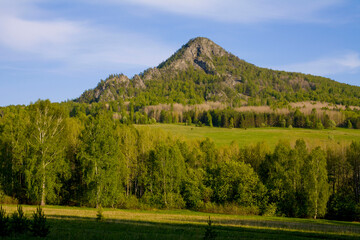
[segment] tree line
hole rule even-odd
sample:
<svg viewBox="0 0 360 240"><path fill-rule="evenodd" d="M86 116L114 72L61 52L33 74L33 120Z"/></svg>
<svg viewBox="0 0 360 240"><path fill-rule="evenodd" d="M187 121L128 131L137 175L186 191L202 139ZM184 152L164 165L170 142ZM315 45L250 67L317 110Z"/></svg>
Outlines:
<svg viewBox="0 0 360 240"><path fill-rule="evenodd" d="M188 140L175 137L168 133L147 129L137 129L120 121L106 107L93 109L91 114L77 114L71 117L71 111L64 105L40 100L28 106L12 106L2 109L0 121L0 184L2 194L23 203L34 204L53 204L98 207L133 208L183 208L206 211L223 211L230 208L232 212L244 212L254 214L281 215L295 217L326 217L336 219L360 219L360 142L353 142L349 147L323 149L317 147L309 149L303 140L298 140L293 147L287 142L279 142L273 151L263 143L241 148L235 143L218 149L211 140Z"/></svg>
<svg viewBox="0 0 360 240"><path fill-rule="evenodd" d="M69 102L63 104L70 113L70 117L78 117L82 115L90 115L94 114L100 109L106 109L114 114L123 124L152 124L157 122L162 123L177 123L194 124L198 126L203 126L233 128L246 128L275 127L321 129L331 129L338 127L353 129L360 129L360 111L355 109L338 110L337 114L333 114L324 110L323 113L318 113L315 108L308 114L301 112L299 108L291 110L287 113L246 111L240 112L232 108L207 110L208 111L200 111L195 108L191 110L174 110L171 104L168 110L162 109L156 109L146 110L132 101L126 104L122 101L113 101L105 103L94 103L90 104Z"/></svg>

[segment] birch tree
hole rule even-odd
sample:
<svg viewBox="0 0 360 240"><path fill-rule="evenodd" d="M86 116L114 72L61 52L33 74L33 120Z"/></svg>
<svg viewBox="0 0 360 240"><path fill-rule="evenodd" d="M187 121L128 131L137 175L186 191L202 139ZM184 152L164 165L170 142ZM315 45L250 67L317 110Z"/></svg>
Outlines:
<svg viewBox="0 0 360 240"><path fill-rule="evenodd" d="M42 101L38 100L35 104L29 106L30 121L28 141L30 149L25 172L30 192L36 200L40 202L41 205L45 205L47 199L56 200L56 193L60 189L61 185L59 178L60 175L66 174L67 170L67 166L64 155L65 151L64 137L63 134L65 114L62 108L56 104L51 104L49 100Z"/></svg>
<svg viewBox="0 0 360 240"><path fill-rule="evenodd" d="M119 150L118 143L114 131L115 125L110 115L103 111L96 116L89 118L81 137L81 142L80 151L78 156L82 164L82 170L84 174L84 179L87 191L86 196L91 204L95 204L96 207L103 206L113 206L116 202L117 198L122 187L121 184L122 174L120 170L120 163L123 162L123 156Z"/></svg>
<svg viewBox="0 0 360 240"><path fill-rule="evenodd" d="M329 188L327 172L326 164L326 160L324 151L319 147L318 147L311 151L310 156L306 160L303 173L304 179L304 193L307 198L307 205L308 207L307 214L315 219L319 216L324 216L326 209L326 205L329 198Z"/></svg>

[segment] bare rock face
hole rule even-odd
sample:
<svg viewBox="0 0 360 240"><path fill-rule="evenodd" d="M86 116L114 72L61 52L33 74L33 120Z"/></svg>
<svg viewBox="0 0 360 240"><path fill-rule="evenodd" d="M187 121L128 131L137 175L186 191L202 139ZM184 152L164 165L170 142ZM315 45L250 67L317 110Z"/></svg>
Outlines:
<svg viewBox="0 0 360 240"><path fill-rule="evenodd" d="M237 84L242 82L241 77L237 77L233 76L230 74L226 74L223 76L225 81L223 82L228 86L233 87Z"/></svg>
<svg viewBox="0 0 360 240"><path fill-rule="evenodd" d="M194 68L203 70L208 74L215 74L216 70L212 60L214 56L220 57L225 56L230 54L224 50L224 49L210 40L202 37L197 37L199 38L192 39L179 50L165 62L159 65L158 68L161 69L184 70L188 68L190 63Z"/></svg>
<svg viewBox="0 0 360 240"><path fill-rule="evenodd" d="M139 75L135 75L132 79L134 87L139 89L143 89L146 88L146 87L143 80L141 79Z"/></svg>
<svg viewBox="0 0 360 240"><path fill-rule="evenodd" d="M190 61L195 59L199 60L207 58L211 61L213 56L220 56L220 57L225 55L228 54L225 50L210 40L206 38L199 37L189 41L183 56L184 56L185 60L186 60Z"/></svg>
<svg viewBox="0 0 360 240"><path fill-rule="evenodd" d="M127 87L130 82L130 79L126 76L122 74L121 75L110 78L106 80L102 90L104 90L110 86L115 88L120 86Z"/></svg>
<svg viewBox="0 0 360 240"><path fill-rule="evenodd" d="M120 75L119 77L114 78L114 80L112 80L118 84L124 83L126 84L130 82L128 81L130 81L128 77L124 75Z"/></svg>
<svg viewBox="0 0 360 240"><path fill-rule="evenodd" d="M141 73L141 78L145 81L156 79L162 78L161 77L161 73L159 69L155 67L154 68L150 68L146 70L142 75Z"/></svg>

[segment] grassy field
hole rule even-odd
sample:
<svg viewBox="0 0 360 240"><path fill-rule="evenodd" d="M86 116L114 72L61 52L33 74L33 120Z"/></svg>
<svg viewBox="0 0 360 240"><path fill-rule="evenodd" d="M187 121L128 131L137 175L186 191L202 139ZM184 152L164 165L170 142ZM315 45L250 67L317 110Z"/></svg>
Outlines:
<svg viewBox="0 0 360 240"><path fill-rule="evenodd" d="M188 138L196 139L197 138L209 138L213 140L217 146L229 145L232 141L236 141L241 146L247 145L264 141L273 149L280 139L288 140L293 145L297 139L304 139L307 144L311 147L318 146L325 147L332 144L339 145L347 145L354 140L360 140L360 130L338 128L335 130L323 130L301 129L295 128L291 129L283 128L255 128L241 129L235 128L231 129L225 128L217 128L188 126L177 124L156 124L152 125L136 125L137 128L145 128L147 127L155 129L161 129L172 133L176 135L182 135Z"/></svg>
<svg viewBox="0 0 360 240"><path fill-rule="evenodd" d="M109 239L203 239L206 225L209 215L214 223L214 229L217 234L217 239L291 239L295 240L300 239L360 239L360 223L343 222L323 220L301 219L276 217L244 216L202 213L185 210L167 210L147 211L125 210L104 209L105 220L102 222L96 222L96 210L87 208L47 206L44 210L51 228L48 239L100 239L104 240ZM36 239L28 233L24 235L15 235L3 239ZM23 206L25 213L30 217L32 212L35 210L35 206ZM16 210L16 206L12 205L3 206L9 214Z"/></svg>

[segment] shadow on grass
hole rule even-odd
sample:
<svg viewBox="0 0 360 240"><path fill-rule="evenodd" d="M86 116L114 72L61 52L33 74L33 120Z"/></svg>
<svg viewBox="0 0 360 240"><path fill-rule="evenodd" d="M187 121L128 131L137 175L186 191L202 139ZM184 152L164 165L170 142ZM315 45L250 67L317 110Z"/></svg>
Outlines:
<svg viewBox="0 0 360 240"><path fill-rule="evenodd" d="M309 221L278 221L270 220L238 219L223 219L214 217L213 220L214 224L226 225L247 226L263 228L275 228L287 230L292 230L311 231L328 233L349 234L360 234L360 224L344 223L340 222L335 224L333 222L329 221L322 220L321 222ZM206 223L207 219L192 219L191 222L198 223ZM169 219L172 221L189 221L182 219Z"/></svg>
<svg viewBox="0 0 360 240"><path fill-rule="evenodd" d="M184 223L162 223L147 221L108 219L98 223L95 218L87 217L70 216L48 215L48 222L51 227L50 233L46 239L82 239L86 240L99 239L103 240L112 239L203 239L206 225L202 223L202 219L198 224ZM309 233L296 230L291 231L287 230L259 229L240 226L228 226L220 225L215 221L214 229L217 233L217 239L290 239L294 240L301 239L358 239L360 236L350 236L338 234L316 233ZM36 239L28 233L24 235L14 235L5 239ZM204 217L204 222L207 220Z"/></svg>

